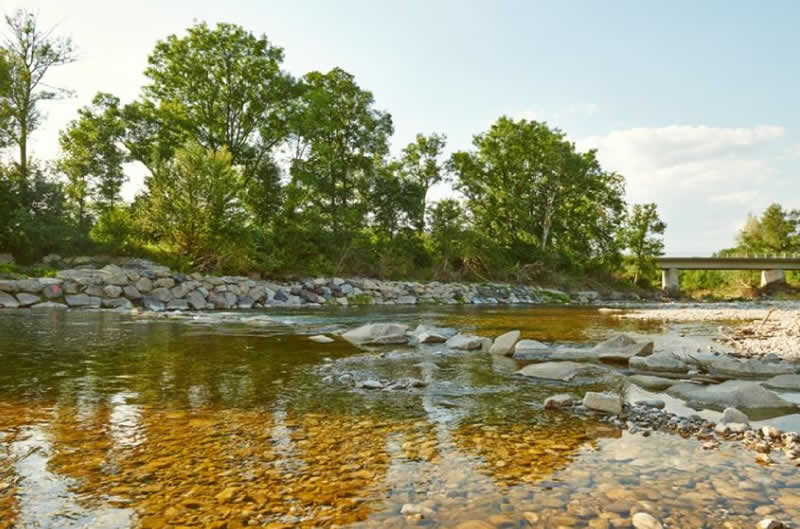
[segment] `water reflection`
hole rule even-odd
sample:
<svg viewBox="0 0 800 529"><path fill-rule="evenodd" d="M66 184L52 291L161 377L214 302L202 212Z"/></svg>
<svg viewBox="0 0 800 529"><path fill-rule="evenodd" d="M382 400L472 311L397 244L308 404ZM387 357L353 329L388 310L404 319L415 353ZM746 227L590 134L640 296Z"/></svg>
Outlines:
<svg viewBox="0 0 800 529"><path fill-rule="evenodd" d="M707 453L694 441L656 434L647 439L622 433L609 425L540 409L541 400L565 386L517 379L513 361L477 353L452 354L434 350L363 353L341 341L326 345L311 343L305 336L321 329L363 322L359 313L292 314L294 328L277 316L241 323L202 319L191 322L135 320L118 314L81 312L27 313L5 312L0 319L0 503L0 527L107 527L118 528L207 527L452 527L471 521L474 527L628 527L633 509L652 511L673 527L751 526L765 513L790 520L800 516L800 477L785 466L762 467L732 448ZM543 311L539 322L534 311L493 311L448 311L403 317L389 311L370 317L470 326L489 335L528 325L527 337L546 339L550 331L575 341L610 332L605 316L578 311ZM417 377L427 386L407 391L375 392L322 383L322 369L330 364L353 371L357 376L382 378Z"/></svg>

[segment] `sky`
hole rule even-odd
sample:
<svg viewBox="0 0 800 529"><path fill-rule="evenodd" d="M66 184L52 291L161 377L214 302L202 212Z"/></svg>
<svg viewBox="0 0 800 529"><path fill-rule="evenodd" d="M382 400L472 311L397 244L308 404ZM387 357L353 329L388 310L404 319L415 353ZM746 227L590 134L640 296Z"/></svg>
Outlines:
<svg viewBox="0 0 800 529"><path fill-rule="evenodd" d="M373 92L377 108L391 112L395 127L393 147L396 153L418 133L445 132L449 150L469 149L473 135L485 130L501 115L543 121L566 132L581 150L596 148L603 167L624 174L629 203L656 202L667 227L665 242L667 255L706 255L732 245L748 213L758 214L772 202L800 209L800 70L798 66L800 2L690 1L481 1L409 0L390 2L343 0L184 1L0 0L0 11L7 13L22 7L38 13L42 26L71 36L78 49L78 62L52 70L47 82L74 90L75 97L46 104L47 121L33 138L33 155L41 160L58 156L57 134L98 91L112 92L125 102L135 99L146 80L142 74L154 43L199 21L236 23L286 49L284 68L293 75L340 66L354 75L360 86ZM141 186L142 172L133 167L123 193L130 198ZM447 186L438 186L429 197L435 199L453 194Z"/></svg>

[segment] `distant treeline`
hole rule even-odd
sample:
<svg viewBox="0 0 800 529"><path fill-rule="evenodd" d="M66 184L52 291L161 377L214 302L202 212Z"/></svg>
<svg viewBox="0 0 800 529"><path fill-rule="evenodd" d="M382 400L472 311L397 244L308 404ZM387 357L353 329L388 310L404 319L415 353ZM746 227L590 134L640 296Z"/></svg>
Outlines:
<svg viewBox="0 0 800 529"><path fill-rule="evenodd" d="M664 227L653 204L629 206L624 201L624 177L601 168L595 151L579 152L561 131L541 122L500 117L489 129L474 136L472 149L446 154L445 134L420 134L395 157L391 157L392 115L376 107L372 93L360 87L352 75L340 68L293 77L282 69L283 48L234 24L197 24L156 44L148 59L147 82L136 101L124 103L113 94L99 93L60 134L61 157L47 163L31 158L28 139L42 124L41 104L66 93L43 82L48 71L76 59L72 41L37 27L37 17L21 11L6 17L8 37L0 53L0 143L9 160L0 169L0 250L10 251L22 262L33 262L46 254L111 253L153 257L184 270L259 272L266 275L343 274L406 278L534 280L553 273L627 274L633 280L653 277L652 257L661 253ZM144 187L131 204L121 201L120 190L133 163L147 169ZM460 194L434 203L427 200L431 186L447 181Z"/></svg>

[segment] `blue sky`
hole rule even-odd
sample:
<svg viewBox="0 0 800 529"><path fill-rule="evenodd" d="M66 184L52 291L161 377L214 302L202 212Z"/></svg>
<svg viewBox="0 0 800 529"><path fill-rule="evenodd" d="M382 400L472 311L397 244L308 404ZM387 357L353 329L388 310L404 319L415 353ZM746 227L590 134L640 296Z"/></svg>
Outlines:
<svg viewBox="0 0 800 529"><path fill-rule="evenodd" d="M97 90L111 91L126 101L135 97L144 81L141 73L154 42L199 20L235 22L256 33L265 33L286 51L285 69L296 75L339 66L353 73L361 86L374 92L378 107L392 113L396 130L393 144L398 150L418 132L442 131L449 136L449 149L468 148L472 135L486 129L500 114L543 120L566 131L580 148L598 148L602 164L627 176L629 201L656 201L668 226L665 239L668 253L704 255L730 244L748 212L757 213L773 201L800 208L800 103L800 74L798 68L800 2L590 2L346 1L258 1L229 3L201 1L105 1L1 0L2 12L24 7L38 11L43 24L72 35L81 53L79 62L52 72L51 83L75 89L76 98L47 105L48 121L35 137L34 153L43 159L57 154L57 132ZM125 192L130 196L140 184L142 174L134 169ZM433 193L433 199L452 193L444 186Z"/></svg>

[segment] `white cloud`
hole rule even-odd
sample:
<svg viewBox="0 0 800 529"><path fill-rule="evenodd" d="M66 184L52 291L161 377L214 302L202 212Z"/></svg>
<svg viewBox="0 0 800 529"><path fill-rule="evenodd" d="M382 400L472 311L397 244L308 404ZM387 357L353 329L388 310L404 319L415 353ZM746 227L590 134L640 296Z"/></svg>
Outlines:
<svg viewBox="0 0 800 529"><path fill-rule="evenodd" d="M629 129L614 131L606 135L582 138L575 142L579 149L597 148L600 162L608 169L618 171L626 177L629 202L656 202L668 227L665 239L668 252L685 253L709 253L732 244L736 230L731 226L739 226L747 212L756 212L772 201L779 201L786 197L768 197L771 191L774 196L779 189L795 186L778 164L780 154L772 152L783 140L786 131L780 126L766 125L744 128L724 128L699 125L674 125L662 127Z"/></svg>

